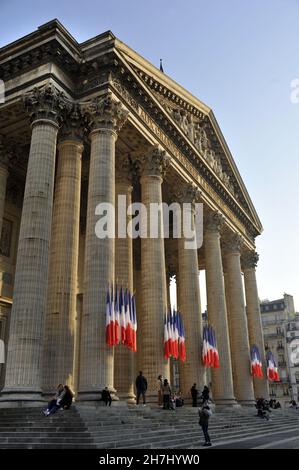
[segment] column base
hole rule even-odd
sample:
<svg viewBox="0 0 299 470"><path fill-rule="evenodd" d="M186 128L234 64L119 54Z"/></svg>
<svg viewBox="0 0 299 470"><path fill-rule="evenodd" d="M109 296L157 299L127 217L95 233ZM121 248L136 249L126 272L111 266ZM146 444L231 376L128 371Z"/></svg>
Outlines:
<svg viewBox="0 0 299 470"><path fill-rule="evenodd" d="M131 393L123 393L119 392L118 395L119 401L128 403L129 404L135 404L136 402L136 398L135 394Z"/></svg>
<svg viewBox="0 0 299 470"><path fill-rule="evenodd" d="M103 389L102 387L101 390L97 391L84 391L78 392L77 396L76 397L76 402L81 403L87 403L95 402L93 403L101 402L101 392ZM116 391L114 388L113 390L109 389L112 399L113 402L118 402L120 398L116 395Z"/></svg>
<svg viewBox="0 0 299 470"><path fill-rule="evenodd" d="M41 391L21 389L20 390L10 389L3 389L0 396L0 408L6 408L29 407L39 407L43 406L46 402L42 395Z"/></svg>
<svg viewBox="0 0 299 470"><path fill-rule="evenodd" d="M255 400L238 400L238 402L241 406L252 407L250 406L255 406L256 403Z"/></svg>
<svg viewBox="0 0 299 470"><path fill-rule="evenodd" d="M235 400L237 399L231 398L227 399L223 398L218 398L220 399L215 399L214 401L217 408L218 409L222 408L223 407L234 407L239 408L242 406Z"/></svg>

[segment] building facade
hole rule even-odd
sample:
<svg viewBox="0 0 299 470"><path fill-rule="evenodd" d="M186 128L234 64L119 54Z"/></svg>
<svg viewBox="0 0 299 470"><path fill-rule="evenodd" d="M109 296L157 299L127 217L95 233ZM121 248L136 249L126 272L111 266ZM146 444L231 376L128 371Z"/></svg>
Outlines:
<svg viewBox="0 0 299 470"><path fill-rule="evenodd" d="M270 397L278 400L282 402L289 402L292 396L293 386L297 397L297 388L295 391L295 383L291 376L295 374L295 367L293 364L291 373L291 358L292 340L296 338L296 321L293 297L285 293L282 299L270 301L268 300L262 301L260 306L264 336L265 348L266 352L271 351L275 358L278 366L280 381L270 383ZM295 337L292 339L293 333Z"/></svg>
<svg viewBox="0 0 299 470"><path fill-rule="evenodd" d="M5 82L5 103L0 105L1 152L0 163L0 222L2 231L0 265L1 275L0 307L3 337L9 334L5 372L0 400L3 406L40 402L59 383L68 383L82 402L98 400L102 389L107 385L116 399L133 400L135 371L142 370L149 381L148 398L157 399L157 375L170 376L170 365L163 355L164 318L169 302L169 279L176 275L178 305L184 320L187 354L187 362L179 364L180 388L185 395L195 381L200 389L205 383L205 371L201 363L202 326L198 269L205 269L209 321L216 331L221 367L211 372L213 399L220 405L253 404L255 395L268 396L267 380L252 379L250 367L250 345L257 344L265 367L264 346L255 273L258 257L255 251L255 238L262 232L262 226L231 154L211 109L119 40L109 31L80 44L66 30L58 21L54 20L0 50L0 78ZM99 218L96 209L100 203L117 204L119 195L126 195L125 213L131 202L142 202L147 210L154 203L191 204L190 220L193 225L195 203L203 204L203 245L186 250L184 236L165 238L161 229L156 238L98 238L94 230ZM106 288L114 281L136 292L138 329L138 354L121 347L108 348L105 341Z"/></svg>
<svg viewBox="0 0 299 470"><path fill-rule="evenodd" d="M299 315L297 312L290 322L287 323L286 330L286 335L287 349L289 369L290 395L290 399L299 402L299 338Z"/></svg>

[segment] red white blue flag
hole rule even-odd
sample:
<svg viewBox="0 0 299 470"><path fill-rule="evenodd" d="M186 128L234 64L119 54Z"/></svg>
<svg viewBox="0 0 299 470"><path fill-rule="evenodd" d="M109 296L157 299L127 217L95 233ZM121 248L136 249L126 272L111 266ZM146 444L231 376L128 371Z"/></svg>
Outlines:
<svg viewBox="0 0 299 470"><path fill-rule="evenodd" d="M274 357L273 353L270 351L268 351L266 356L267 364L267 377L269 381L279 381L280 379L278 371L277 364Z"/></svg>
<svg viewBox="0 0 299 470"><path fill-rule="evenodd" d="M178 313L178 326L179 346L179 359L183 362L187 361L186 360L186 350L185 337L185 333L182 318L180 313Z"/></svg>
<svg viewBox="0 0 299 470"><path fill-rule="evenodd" d="M174 310L172 313L171 309L164 319L164 358L169 359L167 358L172 357L175 359L179 359L184 362L186 360L186 356L185 335L182 318L180 313Z"/></svg>
<svg viewBox="0 0 299 470"><path fill-rule="evenodd" d="M113 285L107 289L106 296L106 344L109 346L115 346L121 343L128 347L130 349L135 352L137 351L137 318L135 296L131 294L129 290L122 288L118 289L117 285L114 289Z"/></svg>
<svg viewBox="0 0 299 470"><path fill-rule="evenodd" d="M136 307L136 301L134 293L131 298L132 308L132 351L135 352L137 351L137 326Z"/></svg>
<svg viewBox="0 0 299 470"><path fill-rule="evenodd" d="M112 304L111 299L110 288L108 288L106 294L106 344L109 346L113 346L113 332L114 326L112 322Z"/></svg>
<svg viewBox="0 0 299 470"><path fill-rule="evenodd" d="M251 349L251 372L253 377L256 377L263 378L262 363L260 353L258 347L255 345L253 345Z"/></svg>
<svg viewBox="0 0 299 470"><path fill-rule="evenodd" d="M118 288L116 284L115 293L114 312L114 345L115 345L119 344L120 340L120 318L119 303Z"/></svg>
<svg viewBox="0 0 299 470"><path fill-rule="evenodd" d="M205 325L203 328L203 337L202 360L203 364L207 367L215 368L219 368L219 356L217 347L216 336L214 329L209 325Z"/></svg>

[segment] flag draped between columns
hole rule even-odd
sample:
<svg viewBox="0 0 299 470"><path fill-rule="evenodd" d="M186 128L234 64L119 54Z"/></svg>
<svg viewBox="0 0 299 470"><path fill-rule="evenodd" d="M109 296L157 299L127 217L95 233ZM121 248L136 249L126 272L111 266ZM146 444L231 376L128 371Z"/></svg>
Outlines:
<svg viewBox="0 0 299 470"><path fill-rule="evenodd" d="M268 351L266 356L267 364L267 377L269 381L280 381L277 364L273 354L271 351Z"/></svg>
<svg viewBox="0 0 299 470"><path fill-rule="evenodd" d="M219 368L219 355L217 347L216 336L214 329L209 325L205 325L203 328L203 341L202 356L202 360L203 364L207 367L215 368Z"/></svg>
<svg viewBox="0 0 299 470"><path fill-rule="evenodd" d="M106 344L110 347L122 344L124 345L134 352L137 352L137 319L135 295L131 293L129 289L112 285L107 288L106 295Z"/></svg>
<svg viewBox="0 0 299 470"><path fill-rule="evenodd" d="M185 363L186 359L185 332L181 314L177 311L170 309L164 320L164 358L167 359L172 356L173 358L178 359Z"/></svg>
<svg viewBox="0 0 299 470"><path fill-rule="evenodd" d="M255 345L253 345L251 349L251 372L253 377L263 378L262 363L260 353L258 347Z"/></svg>

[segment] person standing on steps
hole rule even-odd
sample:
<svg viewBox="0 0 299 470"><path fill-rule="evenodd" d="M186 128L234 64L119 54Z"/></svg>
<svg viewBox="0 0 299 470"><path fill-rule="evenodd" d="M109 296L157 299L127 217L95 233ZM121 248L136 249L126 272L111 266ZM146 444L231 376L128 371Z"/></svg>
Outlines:
<svg viewBox="0 0 299 470"><path fill-rule="evenodd" d="M201 396L203 406L206 403L208 403L210 399L209 394L209 388L206 386L204 386Z"/></svg>
<svg viewBox="0 0 299 470"><path fill-rule="evenodd" d="M170 403L171 389L167 379L164 379L162 390L163 394L163 409L170 409Z"/></svg>
<svg viewBox="0 0 299 470"><path fill-rule="evenodd" d="M158 406L160 407L162 404L162 400L163 392L162 394L163 383L163 379L162 375L159 375L157 379L158 398Z"/></svg>
<svg viewBox="0 0 299 470"><path fill-rule="evenodd" d="M143 375L142 371L140 371L139 374L136 379L137 401L136 399L137 406L139 403L140 395L142 395L143 399L143 405L147 404L146 403L146 397L147 385L147 381L145 377Z"/></svg>
<svg viewBox="0 0 299 470"><path fill-rule="evenodd" d="M208 431L209 420L212 414L212 413L209 406L205 405L201 408L199 408L199 424L201 427L204 435L205 441L206 442L202 445L205 446L210 446L212 445Z"/></svg>
<svg viewBox="0 0 299 470"><path fill-rule="evenodd" d="M196 387L196 383L194 383L191 389L192 403L192 407L197 407L197 403L198 391Z"/></svg>
<svg viewBox="0 0 299 470"><path fill-rule="evenodd" d="M105 402L106 406L107 406L109 402L109 407L110 407L112 402L112 398L110 393L108 387L104 387L106 388L101 392L101 400Z"/></svg>

